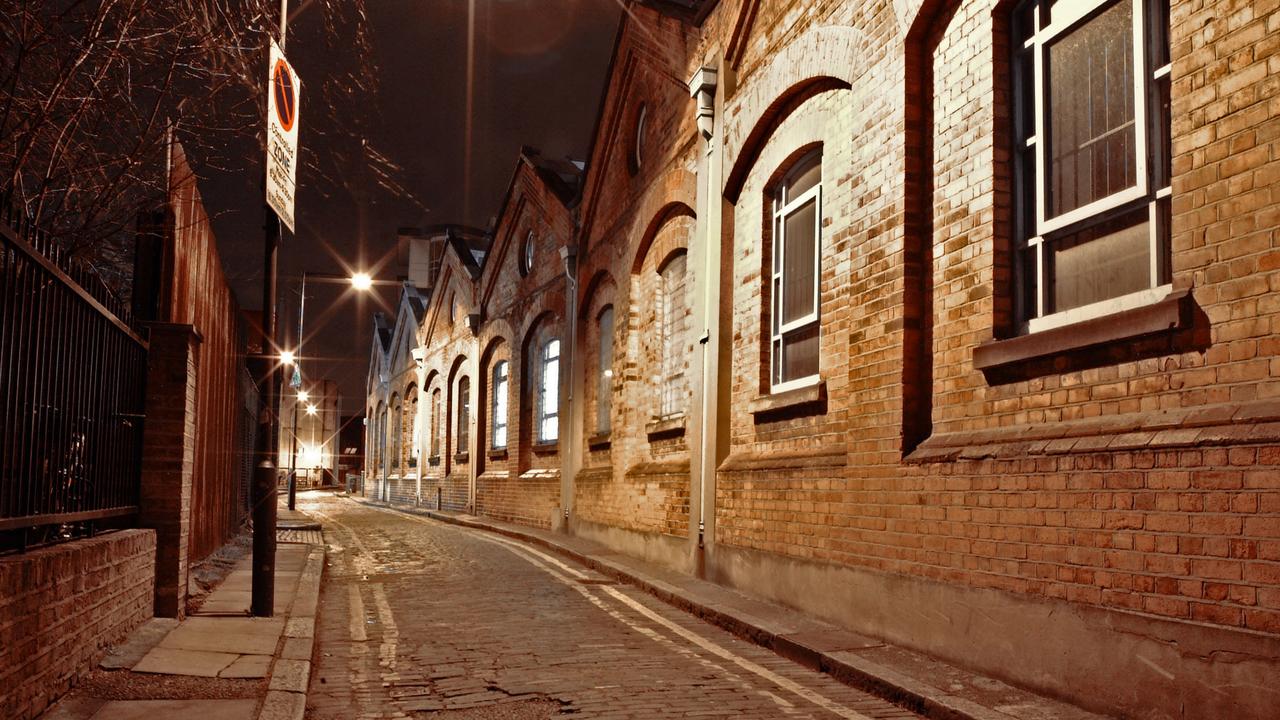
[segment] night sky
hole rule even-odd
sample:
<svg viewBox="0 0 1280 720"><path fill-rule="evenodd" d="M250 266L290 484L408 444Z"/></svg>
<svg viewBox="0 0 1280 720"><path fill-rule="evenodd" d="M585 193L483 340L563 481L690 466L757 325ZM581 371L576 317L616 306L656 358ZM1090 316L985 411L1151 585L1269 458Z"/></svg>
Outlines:
<svg viewBox="0 0 1280 720"><path fill-rule="evenodd" d="M397 178L412 196L396 196L377 184L359 161L345 163L339 189L328 198L307 182L305 163L298 172L297 236L287 235L280 252L279 295L284 305L279 323L289 339L297 325L298 284L302 271L346 273L345 267L369 268L384 260L374 277L394 279L405 271L395 257L396 228L457 221L486 228L497 211L522 145L538 146L546 156L585 159L621 11L616 0L368 0L379 91L375 99L335 110L339 122L350 121L340 132L318 139L308 133L308 103L324 102L312 89L326 71L353 58L307 50L308 25L321 19L293 0L287 55L304 82L300 115L302 152L326 153L337 143L360 143L359 119L368 130L367 142L403 169ZM345 413L361 411L368 364L372 313L384 305L390 315L399 287L383 286L378 298L360 297L340 284L309 281L304 352L304 374L311 378L329 377L341 383ZM244 308L256 309L261 305L262 239L261 158L251 148L245 169L224 172L201 168L201 187L212 215L225 268ZM468 149L467 64L469 1L475 4L474 80Z"/></svg>

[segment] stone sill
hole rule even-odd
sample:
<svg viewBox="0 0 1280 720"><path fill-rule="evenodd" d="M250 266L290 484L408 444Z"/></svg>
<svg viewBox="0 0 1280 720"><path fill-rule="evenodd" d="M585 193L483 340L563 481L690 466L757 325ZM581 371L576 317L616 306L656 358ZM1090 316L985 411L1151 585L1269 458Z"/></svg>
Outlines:
<svg viewBox="0 0 1280 720"><path fill-rule="evenodd" d="M469 453L465 452L461 452L454 455L453 460L455 464L467 464L469 461Z"/></svg>
<svg viewBox="0 0 1280 720"><path fill-rule="evenodd" d="M1165 299L1152 304L1060 327L1007 339L989 341L973 348L973 368L985 372L1004 368L1031 360L1064 354L1097 346L1123 342L1146 336L1177 331L1191 326L1193 302L1190 289L1172 291Z"/></svg>
<svg viewBox="0 0 1280 720"><path fill-rule="evenodd" d="M1280 399L1136 413L1041 425L936 434L929 438L905 458L905 462L919 464L971 460L1017 458L1036 456L1141 450L1160 450L1191 447L1224 446L1280 442Z"/></svg>
<svg viewBox="0 0 1280 720"><path fill-rule="evenodd" d="M667 438L683 436L686 431L686 416L682 414L665 418L655 418L645 425L646 433L650 441Z"/></svg>
<svg viewBox="0 0 1280 720"><path fill-rule="evenodd" d="M505 448L500 448L496 449L491 449L487 451L487 457L489 460L500 461L504 461L508 459L508 450Z"/></svg>
<svg viewBox="0 0 1280 720"><path fill-rule="evenodd" d="M759 395L748 402L748 410L755 418L757 422L779 415L818 414L825 411L825 405L827 398L825 380L820 380L811 385L786 391Z"/></svg>
<svg viewBox="0 0 1280 720"><path fill-rule="evenodd" d="M531 447L532 452L539 455L544 455L553 454L558 452L558 441L552 441L550 442L533 443Z"/></svg>
<svg viewBox="0 0 1280 720"><path fill-rule="evenodd" d="M587 442L589 450L596 451L606 450L611 448L611 434L607 432L595 434L588 438Z"/></svg>

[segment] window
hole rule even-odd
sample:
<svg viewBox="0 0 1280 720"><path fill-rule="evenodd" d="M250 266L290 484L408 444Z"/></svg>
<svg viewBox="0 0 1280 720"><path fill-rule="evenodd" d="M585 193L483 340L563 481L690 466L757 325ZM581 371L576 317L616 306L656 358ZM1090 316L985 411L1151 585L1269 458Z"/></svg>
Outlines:
<svg viewBox="0 0 1280 720"><path fill-rule="evenodd" d="M521 257L521 270L526 275L532 271L535 258L535 233L531 228L528 232L523 245Z"/></svg>
<svg viewBox="0 0 1280 720"><path fill-rule="evenodd" d="M612 384L613 372L612 368L613 356L613 334L614 322L612 306L607 306L599 313L598 320L599 343L597 359L596 418L596 432L601 435L611 431Z"/></svg>
<svg viewBox="0 0 1280 720"><path fill-rule="evenodd" d="M506 448L507 444L509 369L508 362L504 360L498 362L493 368L492 437L491 444L494 449Z"/></svg>
<svg viewBox="0 0 1280 720"><path fill-rule="evenodd" d="M687 254L681 252L667 262L659 272L659 324L660 358L659 415L665 417L683 413L687 385L685 371L688 358L688 326L689 314L687 294Z"/></svg>
<svg viewBox="0 0 1280 720"><path fill-rule="evenodd" d="M400 402L398 398L393 397L392 416L393 425L392 434L392 441L391 464L392 472L399 475L403 464L402 447L402 410Z"/></svg>
<svg viewBox="0 0 1280 720"><path fill-rule="evenodd" d="M772 253L770 291L770 389L775 392L805 385L816 379L819 371L819 303L821 203L821 154L813 153L800 160L782 181L773 198L772 227Z"/></svg>
<svg viewBox="0 0 1280 720"><path fill-rule="evenodd" d="M642 165L645 141L645 137L647 114L647 105L641 104L637 113L635 125L633 133L633 148L631 162L631 170L632 174L636 173Z"/></svg>
<svg viewBox="0 0 1280 720"><path fill-rule="evenodd" d="M539 381L537 388L538 396L536 405L537 411L536 438L539 443L549 443L558 440L558 399L560 344L559 340L553 339L544 344L541 355Z"/></svg>
<svg viewBox="0 0 1280 720"><path fill-rule="evenodd" d="M456 296L454 293L450 293L447 301L448 305L447 309L448 315L448 319L451 324L456 321Z"/></svg>
<svg viewBox="0 0 1280 720"><path fill-rule="evenodd" d="M430 448L431 446L431 457L437 457L440 455L440 437L441 433L440 422L440 414L441 392L439 388L433 390L431 409L431 430L432 434Z"/></svg>
<svg viewBox="0 0 1280 720"><path fill-rule="evenodd" d="M1025 331L1033 332L1150 303L1163 297L1169 291L1170 154L1168 0L1025 0L1014 8L1013 29L1015 235L1017 252L1017 309Z"/></svg>
<svg viewBox="0 0 1280 720"><path fill-rule="evenodd" d="M457 424L456 435L457 439L455 453L467 453L469 445L470 393L469 378L463 377L458 381L457 414Z"/></svg>

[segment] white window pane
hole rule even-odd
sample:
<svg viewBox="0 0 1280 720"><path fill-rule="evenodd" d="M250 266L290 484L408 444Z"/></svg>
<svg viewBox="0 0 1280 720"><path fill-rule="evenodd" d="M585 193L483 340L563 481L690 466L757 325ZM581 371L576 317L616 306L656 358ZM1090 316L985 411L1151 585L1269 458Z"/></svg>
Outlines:
<svg viewBox="0 0 1280 720"><path fill-rule="evenodd" d="M544 369L542 390L543 400L543 415L554 415L558 410L558 358L547 361Z"/></svg>
<svg viewBox="0 0 1280 720"><path fill-rule="evenodd" d="M818 184L821 178L821 167L820 156L815 155L793 170L791 176L786 184L786 198L788 202L797 197Z"/></svg>
<svg viewBox="0 0 1280 720"><path fill-rule="evenodd" d="M785 221L784 245L784 266L782 276L782 322L787 323L810 315L814 312L815 266L815 256L817 245L815 221L816 213L816 201L811 201L789 214Z"/></svg>
<svg viewBox="0 0 1280 720"><path fill-rule="evenodd" d="M1049 149L1047 216L1055 217L1137 184L1136 129L1134 99L1134 62L1132 0L1122 0L1058 38L1047 49L1049 95L1047 117Z"/></svg>
<svg viewBox="0 0 1280 720"><path fill-rule="evenodd" d="M596 410L597 415L596 428L598 433L610 432L611 424L613 336L613 309L609 307L602 311L599 317L598 329L599 335L599 345L597 369L597 397Z"/></svg>
<svg viewBox="0 0 1280 720"><path fill-rule="evenodd" d="M782 372L781 383L804 378L818 374L818 356L819 346L818 324L814 323L806 327L787 334L782 341Z"/></svg>
<svg viewBox="0 0 1280 720"><path fill-rule="evenodd" d="M1140 210L1093 229L1052 242L1053 312L1058 312L1151 288L1150 253L1150 232L1145 205Z"/></svg>

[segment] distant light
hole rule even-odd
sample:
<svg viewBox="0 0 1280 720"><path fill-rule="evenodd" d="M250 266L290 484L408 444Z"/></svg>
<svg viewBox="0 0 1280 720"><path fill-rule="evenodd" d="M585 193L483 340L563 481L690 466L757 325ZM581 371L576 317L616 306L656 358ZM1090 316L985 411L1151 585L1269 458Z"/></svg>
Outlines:
<svg viewBox="0 0 1280 720"><path fill-rule="evenodd" d="M306 409L306 414L310 416L316 415L317 411L317 407L313 404L309 404Z"/></svg>
<svg viewBox="0 0 1280 720"><path fill-rule="evenodd" d="M613 377L613 373L611 369L605 369L602 375L606 378L611 378Z"/></svg>
<svg viewBox="0 0 1280 720"><path fill-rule="evenodd" d="M372 287L373 281L371 277L368 273L358 272L351 277L351 283L354 289L361 291L367 291Z"/></svg>
<svg viewBox="0 0 1280 720"><path fill-rule="evenodd" d="M304 390L299 390L297 394L297 399L302 402L305 402L309 400L309 393Z"/></svg>
<svg viewBox="0 0 1280 720"><path fill-rule="evenodd" d="M285 350L280 353L281 362L286 365L293 365L295 362L295 355L293 351Z"/></svg>

